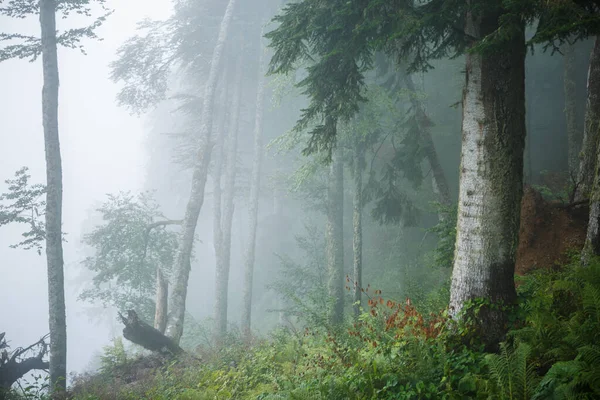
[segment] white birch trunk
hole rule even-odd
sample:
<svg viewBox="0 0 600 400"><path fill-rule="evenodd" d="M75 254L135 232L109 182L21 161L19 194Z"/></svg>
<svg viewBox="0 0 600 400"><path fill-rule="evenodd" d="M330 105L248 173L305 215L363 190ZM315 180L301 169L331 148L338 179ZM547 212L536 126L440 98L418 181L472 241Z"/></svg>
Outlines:
<svg viewBox="0 0 600 400"><path fill-rule="evenodd" d="M211 140L213 105L218 76L221 69L222 54L224 45L226 41L236 0L229 0L225 13L221 22L219 33L212 57L210 70L205 90L202 109L202 120L199 133L201 142L193 172L191 193L186 209L179 245L174 267L175 277L170 299L170 309L167 325L167 335L178 345L183 331L184 316L186 307L187 289L191 266L190 259L193 247L197 220L204 201L205 188L213 144Z"/></svg>
<svg viewBox="0 0 600 400"><path fill-rule="evenodd" d="M596 37L589 63L587 87L587 100L585 116L585 123L578 175L577 180L577 187L574 200L579 201L588 198L592 189L596 160L596 154L600 132L600 42L599 37Z"/></svg>
<svg viewBox="0 0 600 400"><path fill-rule="evenodd" d="M326 236L327 243L326 248L328 271L328 292L334 303L329 311L329 322L334 325L339 324L343 321L344 301L343 297L344 283L343 214L343 161L341 160L342 150L339 144L334 151L333 160L330 167L329 184L327 195L327 213Z"/></svg>
<svg viewBox="0 0 600 400"><path fill-rule="evenodd" d="M254 268L256 244L256 236L258 221L259 193L263 151L262 134L264 91L265 82L264 61L264 54L265 50L262 45L263 29L261 29L260 37L257 92L255 113L254 136L254 150L251 183L249 218L249 236L245 258L245 267L243 297L242 332L248 339L251 334L251 318Z"/></svg>
<svg viewBox="0 0 600 400"><path fill-rule="evenodd" d="M227 147L226 167L223 200L223 211L221 217L221 236L220 251L216 255L216 288L214 313L215 325L215 342L218 346L227 331L228 297L228 291L231 251L231 236L234 208L237 144L241 96L242 58L237 61L236 74Z"/></svg>
<svg viewBox="0 0 600 400"><path fill-rule="evenodd" d="M58 66L56 28L56 0L41 0L40 5L40 18L43 72L42 109L46 163L47 183L46 211L45 215L47 268L48 278L49 320L50 344L50 382L54 393L60 397L66 388L66 373L67 351L66 322L62 237L62 166L59 137L58 114L59 77Z"/></svg>
<svg viewBox="0 0 600 400"><path fill-rule="evenodd" d="M457 233L454 267L452 276L450 305L452 313L457 314L467 301L478 298L497 304L511 304L517 299L514 284L514 271L520 219L520 209L523 187L523 157L525 141L525 105L524 80L525 40L523 30L514 36L503 51L485 55L468 54L466 64L466 84L463 95L462 145ZM494 346L503 335L506 314L500 310L495 311L488 307L481 313L481 337L489 346ZM466 31L471 36L480 38L494 31L498 25L498 15L488 15L478 18L468 14Z"/></svg>

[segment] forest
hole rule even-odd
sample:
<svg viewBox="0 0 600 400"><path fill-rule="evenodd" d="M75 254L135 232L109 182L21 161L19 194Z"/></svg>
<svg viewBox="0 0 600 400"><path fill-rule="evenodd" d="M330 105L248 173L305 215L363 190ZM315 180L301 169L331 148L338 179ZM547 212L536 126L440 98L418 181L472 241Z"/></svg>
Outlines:
<svg viewBox="0 0 600 400"><path fill-rule="evenodd" d="M75 0L0 0L0 321L0 400L49 399L291 399L600 399L600 0Z"/></svg>

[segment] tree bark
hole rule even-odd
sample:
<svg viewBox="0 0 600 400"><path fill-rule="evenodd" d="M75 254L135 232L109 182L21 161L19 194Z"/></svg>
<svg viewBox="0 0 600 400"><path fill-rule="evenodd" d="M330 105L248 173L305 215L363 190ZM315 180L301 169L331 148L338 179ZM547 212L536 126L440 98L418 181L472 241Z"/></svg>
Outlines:
<svg viewBox="0 0 600 400"><path fill-rule="evenodd" d="M58 116L59 75L58 68L56 28L56 0L41 0L40 5L40 18L43 70L42 111L46 162L47 186L47 194L45 219L46 237L46 248L48 283L50 350L50 376L51 390L55 396L62 396L66 389L66 370L67 354L66 319L64 287L63 253L62 242L62 166L59 137Z"/></svg>
<svg viewBox="0 0 600 400"><path fill-rule="evenodd" d="M168 287L169 283L159 266L157 266L156 273L156 286L155 311L154 328L164 334L166 327L168 307ZM144 270L144 266L149 243L150 233L153 229L160 226L176 225L180 225L184 222L181 220L163 220L148 224L145 231L144 240L144 250L142 255L140 268Z"/></svg>
<svg viewBox="0 0 600 400"><path fill-rule="evenodd" d="M215 322L215 343L219 346L227 331L228 297L228 292L231 252L231 239L232 223L234 211L234 204L237 152L237 147L241 94L242 61L239 57L236 68L236 74L228 139L227 148L226 168L223 195L223 210L221 224L221 242L219 245L219 251L216 255L216 290L214 314Z"/></svg>
<svg viewBox="0 0 600 400"><path fill-rule="evenodd" d="M162 334L164 334L166 328L168 307L168 281L164 276L160 268L157 265L156 278L157 276L156 287L156 300L155 311L154 328L158 330Z"/></svg>
<svg viewBox="0 0 600 400"><path fill-rule="evenodd" d="M523 158L526 132L525 125L525 97L524 74L525 48L524 27L521 23L520 32L515 32L503 50L484 54L468 54L466 61L466 84L463 95L462 145L456 248L450 299L451 312L455 315L461 310L467 301L478 298L493 304L512 305L515 301L514 271L520 219L520 210L523 187ZM496 307L485 307L480 314L480 336L491 349L495 346L505 333L506 312ZM471 37L481 38L497 29L500 14L475 16L469 13L467 17L466 31Z"/></svg>
<svg viewBox="0 0 600 400"><path fill-rule="evenodd" d="M565 103L565 108L566 126L568 146L568 157L569 175L574 178L577 178L579 163L579 154L581 146L582 136L583 132L579 129L579 125L577 121L577 106L576 108L577 94L575 80L575 54L573 45L566 43L561 48L564 55L564 71L563 80Z"/></svg>
<svg viewBox="0 0 600 400"><path fill-rule="evenodd" d="M210 70L206 85L202 109L202 121L199 134L200 134L201 142L193 172L191 193L186 209L183 226L174 268L175 277L170 299L171 309L169 313L167 325L167 334L177 345L180 341L183 330L188 281L191 267L190 259L194 241L195 231L200 211L204 202L205 188L213 144L211 140L213 106L217 80L221 67L223 47L226 41L235 4L235 0L229 0L225 13L221 22L218 38L212 56Z"/></svg>
<svg viewBox="0 0 600 400"><path fill-rule="evenodd" d="M256 237L258 222L258 213L260 184L263 150L262 132L265 77L264 66L264 49L262 45L263 29L261 29L259 44L259 60L254 131L254 150L251 183L249 218L249 237L248 244L245 256L245 267L243 297L242 331L245 337L249 338L251 334L251 319L252 305L253 283L256 243Z"/></svg>
<svg viewBox="0 0 600 400"><path fill-rule="evenodd" d="M218 155L215 161L213 177L213 239L216 262L217 264L222 257L222 195L221 183L223 172L223 168L225 157L225 138L227 134L227 120L228 112L227 93L229 85L225 78L222 94L222 103L223 111L220 118L217 143Z"/></svg>
<svg viewBox="0 0 600 400"><path fill-rule="evenodd" d="M592 191L590 195L589 204L590 207L588 224L586 238L581 256L581 261L582 265L587 266L593 257L600 256L600 145L597 149L595 174L594 175Z"/></svg>
<svg viewBox="0 0 600 400"><path fill-rule="evenodd" d="M577 186L574 198L575 202L589 197L593 183L596 160L596 152L600 135L600 62L600 41L597 36L591 54L589 63L587 89L587 100L585 116L585 122L578 175L577 178Z"/></svg>
<svg viewBox="0 0 600 400"><path fill-rule="evenodd" d="M439 197L439 202L443 205L447 206L451 204L451 197L449 187L446 176L440 163L431 134L430 128L433 124L426 113L423 105L416 95L416 92L412 78L408 73L404 73L404 80L407 88L411 93L410 97L412 105L415 111L419 131L426 158L432 170L434 185ZM442 213L439 218L443 218Z"/></svg>
<svg viewBox="0 0 600 400"><path fill-rule="evenodd" d="M362 191L363 191L362 179L363 171L365 167L363 152L359 149L354 162L354 188L353 211L353 273L354 277L353 288L353 306L355 319L360 315L362 289L362 223L363 201Z"/></svg>
<svg viewBox="0 0 600 400"><path fill-rule="evenodd" d="M332 307L329 311L329 322L333 325L339 324L343 321L344 301L343 297L344 283L343 214L343 171L342 148L338 145L335 150L332 162L330 166L329 182L327 196L326 252L327 256L328 274L328 287L329 295L333 301Z"/></svg>

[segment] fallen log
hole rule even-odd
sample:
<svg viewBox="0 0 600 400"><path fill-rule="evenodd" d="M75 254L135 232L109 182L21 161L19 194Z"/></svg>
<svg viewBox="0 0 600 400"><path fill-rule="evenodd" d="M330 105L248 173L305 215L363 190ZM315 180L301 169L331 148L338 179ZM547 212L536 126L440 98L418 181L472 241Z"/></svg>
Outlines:
<svg viewBox="0 0 600 400"><path fill-rule="evenodd" d="M128 340L143 347L148 350L155 352L177 355L184 353L184 350L170 339L152 326L138 318L137 313L133 310L127 310L127 317L124 317L119 311L119 316L125 327L123 330L123 336Z"/></svg>
<svg viewBox="0 0 600 400"><path fill-rule="evenodd" d="M18 348L9 354L8 349L9 347L5 338L5 333L0 333L0 397L4 391L11 389L12 385L29 372L33 370L48 370L49 366L49 362L44 360L48 350L48 346L46 342L48 335L44 336L40 340L26 348ZM37 354L30 357L24 358L26 354L34 352L37 347L38 349Z"/></svg>

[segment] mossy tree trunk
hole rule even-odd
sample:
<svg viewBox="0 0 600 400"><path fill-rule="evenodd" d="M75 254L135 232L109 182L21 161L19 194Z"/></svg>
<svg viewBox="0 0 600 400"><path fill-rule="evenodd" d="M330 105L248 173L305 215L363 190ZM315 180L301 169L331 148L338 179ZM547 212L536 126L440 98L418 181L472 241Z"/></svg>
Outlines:
<svg viewBox="0 0 600 400"><path fill-rule="evenodd" d="M328 294L332 298L333 303L329 312L329 322L333 325L339 324L343 321L344 301L343 297L344 281L344 270L343 227L343 168L342 149L339 144L334 151L333 160L330 166L329 181L327 196L326 250L328 270Z"/></svg>
<svg viewBox="0 0 600 400"><path fill-rule="evenodd" d="M201 142L193 170L191 191L189 200L186 208L180 241L174 267L175 278L170 298L170 309L166 330L167 334L177 345L182 337L187 294L187 289L191 264L190 260L193 247L196 227L199 215L204 201L205 189L213 144L211 140L214 96L216 89L218 77L221 69L223 48L226 42L236 0L229 0L225 13L221 22L218 38L212 55L209 75L206 83L201 115L201 122L199 135Z"/></svg>
<svg viewBox="0 0 600 400"><path fill-rule="evenodd" d="M45 149L47 182L46 208L45 215L47 268L48 278L49 331L50 333L49 368L51 389L55 397L61 397L66 389L67 342L63 260L62 235L62 165L60 148L58 118L59 73L58 68L56 26L56 0L41 0L40 5L40 16L43 74L42 107L42 113Z"/></svg>
<svg viewBox="0 0 600 400"><path fill-rule="evenodd" d="M598 144L598 140L600 136L600 48L600 42L598 37L596 37L593 49L590 57L588 74L587 91L587 99L585 115L585 122L582 145L581 149L579 169L577 179L577 186L574 201L579 201L588 198L592 189L596 162L596 156Z"/></svg>
<svg viewBox="0 0 600 400"><path fill-rule="evenodd" d="M515 303L514 271L520 219L520 208L523 189L523 158L526 134L525 123L525 94L524 75L525 48L524 27L522 23L505 46L506 50L483 54L475 53L466 55L466 83L463 95L462 145L456 248L451 287L450 310L455 316L469 300L478 298L496 305ZM506 312L497 308L484 307L480 316L480 335L488 346L494 347L505 333ZM467 15L466 32L473 37L480 38L495 31L499 25L500 13L493 15Z"/></svg>

